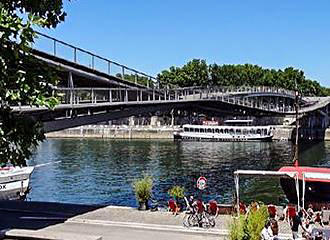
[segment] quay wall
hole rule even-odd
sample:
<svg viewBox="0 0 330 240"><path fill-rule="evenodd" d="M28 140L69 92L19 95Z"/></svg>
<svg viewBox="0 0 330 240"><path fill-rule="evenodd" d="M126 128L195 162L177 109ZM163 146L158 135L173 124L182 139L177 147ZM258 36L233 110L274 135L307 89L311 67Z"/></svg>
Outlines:
<svg viewBox="0 0 330 240"><path fill-rule="evenodd" d="M130 126L122 125L118 126L100 125L86 125L88 126L83 126L64 130L56 132L48 133L45 135L49 138L98 138L121 139L173 139L173 132L178 130L180 126L173 126L175 127L167 126L154 127L148 126ZM273 125L273 140L291 140L292 136L294 136L294 126ZM330 128L327 128L324 133L324 140L330 140Z"/></svg>
<svg viewBox="0 0 330 240"><path fill-rule="evenodd" d="M45 134L49 138L98 138L121 139L173 139L173 132L179 129L178 127L170 127L166 126L162 127L138 126L133 127L124 125L122 126L95 125L94 125L88 125L79 127L67 129L61 131L49 133Z"/></svg>

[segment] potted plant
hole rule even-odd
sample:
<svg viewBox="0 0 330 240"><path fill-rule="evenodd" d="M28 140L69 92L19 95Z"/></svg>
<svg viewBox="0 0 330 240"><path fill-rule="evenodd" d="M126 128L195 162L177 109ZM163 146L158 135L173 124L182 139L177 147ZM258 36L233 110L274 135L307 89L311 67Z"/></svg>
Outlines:
<svg viewBox="0 0 330 240"><path fill-rule="evenodd" d="M184 197L184 187L182 187L177 185L175 186L174 186L168 191L169 195L173 197L177 203L178 205L179 203L179 199L185 198Z"/></svg>
<svg viewBox="0 0 330 240"><path fill-rule="evenodd" d="M136 198L139 204L139 210L149 210L148 201L151 197L152 193L152 189L153 181L151 176L144 176L143 178L135 180L133 184L133 188L135 193Z"/></svg>

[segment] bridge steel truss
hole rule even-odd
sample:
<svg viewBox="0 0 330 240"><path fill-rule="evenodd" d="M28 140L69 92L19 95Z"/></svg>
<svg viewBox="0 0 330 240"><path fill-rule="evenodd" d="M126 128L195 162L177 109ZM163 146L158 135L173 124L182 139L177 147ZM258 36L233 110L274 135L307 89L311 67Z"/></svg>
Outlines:
<svg viewBox="0 0 330 240"><path fill-rule="evenodd" d="M152 114L156 112L168 112L174 109L188 109L191 111L204 111L212 113L240 114L245 115L283 115L294 114L294 92L282 89L267 87L212 87L207 88L195 87L189 88L168 89L114 88L58 88L54 89L60 97L61 103L53 111L46 108L36 108L25 106L14 107L13 111L22 115L26 114L32 116L37 120L43 121L46 133L72 127L100 122L142 114Z"/></svg>

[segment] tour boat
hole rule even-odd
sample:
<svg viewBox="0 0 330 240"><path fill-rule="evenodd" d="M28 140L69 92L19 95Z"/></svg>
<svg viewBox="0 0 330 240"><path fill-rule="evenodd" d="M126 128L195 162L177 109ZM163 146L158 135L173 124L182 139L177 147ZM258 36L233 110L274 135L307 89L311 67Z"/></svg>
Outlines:
<svg viewBox="0 0 330 240"><path fill-rule="evenodd" d="M297 179L289 178L281 178L280 181L281 186L285 194L289 201L293 203L297 203L300 197L299 201L302 201L304 207L304 202L323 203L330 203L330 168L315 167L299 166L298 155L299 119L298 117L299 113L299 107L298 103L299 95L297 90L295 102L296 108L296 125L295 148L295 154L293 164L293 166L284 166L277 171L282 172L289 172L296 173Z"/></svg>
<svg viewBox="0 0 330 240"><path fill-rule="evenodd" d="M14 200L25 199L27 194L29 191L29 182L30 176L32 173L34 169L34 167L2 167L4 168L0 168L0 200Z"/></svg>
<svg viewBox="0 0 330 240"><path fill-rule="evenodd" d="M299 166L285 166L279 169L279 172L296 172L298 177L299 185L299 196L303 196L304 201L308 202L319 203L323 203L330 202L330 168L306 167ZM285 194L289 201L293 203L297 203L297 193L296 188L295 179L289 178L281 178L280 181L281 186Z"/></svg>
<svg viewBox="0 0 330 240"><path fill-rule="evenodd" d="M204 141L271 141L273 136L272 129L270 126L251 126L253 120L227 120L223 126L192 125L188 124L184 125L181 131L174 132L174 139L177 140Z"/></svg>

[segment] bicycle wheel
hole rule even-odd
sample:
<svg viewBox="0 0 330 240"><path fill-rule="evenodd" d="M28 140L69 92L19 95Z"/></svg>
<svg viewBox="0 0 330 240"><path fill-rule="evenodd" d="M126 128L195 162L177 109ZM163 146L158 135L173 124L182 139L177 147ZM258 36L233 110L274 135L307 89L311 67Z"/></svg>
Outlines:
<svg viewBox="0 0 330 240"><path fill-rule="evenodd" d="M215 227L216 222L215 224L215 218L213 217L212 216L209 220L210 225L212 228Z"/></svg>
<svg viewBox="0 0 330 240"><path fill-rule="evenodd" d="M186 214L183 220L183 225L186 227L191 227L198 226L198 219L196 215L194 214Z"/></svg>
<svg viewBox="0 0 330 240"><path fill-rule="evenodd" d="M211 226L209 222L207 221L209 220L203 219L202 220L202 221L200 225L202 228L209 229Z"/></svg>
<svg viewBox="0 0 330 240"><path fill-rule="evenodd" d="M208 214L210 213L206 213L206 217L208 218L209 223L211 227L214 227L216 223L215 222L215 216L213 215Z"/></svg>
<svg viewBox="0 0 330 240"><path fill-rule="evenodd" d="M188 219L189 221L189 223L191 227L198 226L199 224L199 220L197 214L195 214L191 215L192 216Z"/></svg>
<svg viewBox="0 0 330 240"><path fill-rule="evenodd" d="M188 219L190 215L189 214L185 214L184 218L183 219L183 223L184 227L190 227L189 224L189 223Z"/></svg>
<svg viewBox="0 0 330 240"><path fill-rule="evenodd" d="M201 227L207 229L211 228L209 227L214 227L215 225L215 219L207 213L203 213L201 221Z"/></svg>

